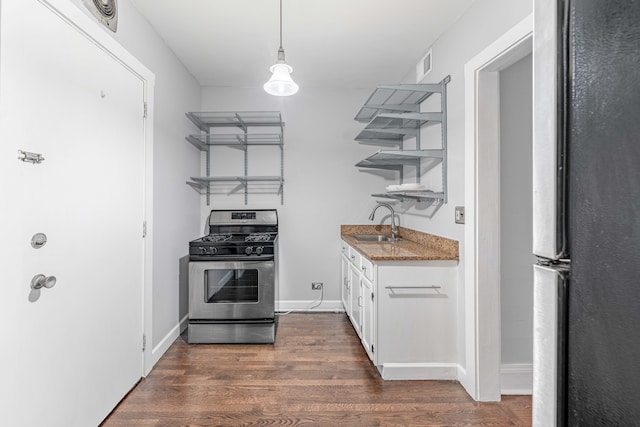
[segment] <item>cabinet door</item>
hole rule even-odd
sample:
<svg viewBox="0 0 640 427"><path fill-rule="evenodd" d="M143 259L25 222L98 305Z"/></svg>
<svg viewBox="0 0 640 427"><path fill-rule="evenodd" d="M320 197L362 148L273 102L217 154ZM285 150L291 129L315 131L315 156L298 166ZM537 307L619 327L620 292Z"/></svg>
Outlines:
<svg viewBox="0 0 640 427"><path fill-rule="evenodd" d="M361 277L361 299L363 303L362 314L362 344L372 362L376 363L375 352L375 322L374 285L365 277Z"/></svg>
<svg viewBox="0 0 640 427"><path fill-rule="evenodd" d="M359 337L361 337L362 313L362 301L360 287L360 271L355 265L351 264L349 266L349 279L351 298L350 309L351 307L350 318L352 323Z"/></svg>
<svg viewBox="0 0 640 427"><path fill-rule="evenodd" d="M351 310L350 307L350 285L349 270L350 272L349 263L347 257L343 251L343 255L341 258L341 297L342 303L345 311L348 316Z"/></svg>
<svg viewBox="0 0 640 427"><path fill-rule="evenodd" d="M392 363L401 363L454 362L456 353L455 284L455 268L444 266L378 266L377 273L378 277L377 308L376 316L377 324L377 364Z"/></svg>

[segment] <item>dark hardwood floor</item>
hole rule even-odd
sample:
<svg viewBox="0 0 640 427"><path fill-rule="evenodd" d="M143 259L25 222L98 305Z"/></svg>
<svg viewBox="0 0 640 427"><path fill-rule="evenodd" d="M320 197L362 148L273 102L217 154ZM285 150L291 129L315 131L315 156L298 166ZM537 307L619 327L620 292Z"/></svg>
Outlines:
<svg viewBox="0 0 640 427"><path fill-rule="evenodd" d="M179 337L148 376L139 383L104 422L104 426L403 426L531 426L531 396L504 396L501 403L475 403L456 381L383 381L367 357L346 316L338 313L294 314L280 317L275 345L188 345Z"/></svg>

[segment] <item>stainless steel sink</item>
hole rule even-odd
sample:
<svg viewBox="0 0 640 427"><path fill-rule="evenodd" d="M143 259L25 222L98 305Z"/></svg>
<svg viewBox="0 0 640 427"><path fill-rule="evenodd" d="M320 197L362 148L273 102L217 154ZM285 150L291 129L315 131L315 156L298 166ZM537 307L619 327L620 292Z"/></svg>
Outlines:
<svg viewBox="0 0 640 427"><path fill-rule="evenodd" d="M393 239L393 238L389 236L381 234L358 234L352 235L357 241L368 242L391 242L403 240L400 238Z"/></svg>

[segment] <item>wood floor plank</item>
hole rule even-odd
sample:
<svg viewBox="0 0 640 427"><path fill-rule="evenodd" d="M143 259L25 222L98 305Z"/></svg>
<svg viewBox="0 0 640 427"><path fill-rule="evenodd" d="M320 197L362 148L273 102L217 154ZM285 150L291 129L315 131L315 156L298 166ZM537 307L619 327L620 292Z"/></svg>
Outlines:
<svg viewBox="0 0 640 427"><path fill-rule="evenodd" d="M149 375L133 389L102 424L107 427L134 426L168 427L173 426L526 426L531 425L531 396L505 396L500 403L481 403L473 401L456 381L383 381L367 357L346 316L338 313L289 314L280 318L275 345L202 344L189 345L180 337L170 348Z"/></svg>

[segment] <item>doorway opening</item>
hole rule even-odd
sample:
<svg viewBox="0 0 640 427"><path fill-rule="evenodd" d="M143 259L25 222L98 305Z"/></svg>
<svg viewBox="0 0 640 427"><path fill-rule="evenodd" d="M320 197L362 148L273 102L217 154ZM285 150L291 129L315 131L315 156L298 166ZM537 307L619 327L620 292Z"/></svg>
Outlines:
<svg viewBox="0 0 640 427"><path fill-rule="evenodd" d="M465 227L464 312L465 353L464 360L466 370L460 381L474 399L482 401L499 401L501 395L502 339L501 310L502 243L501 222L501 167L507 167L508 160L501 164L501 117L500 74L532 54L532 16L530 15L481 52L465 65L465 205L467 222ZM526 363L519 364L511 363L511 369L527 370ZM519 332L506 330L507 336L511 336ZM505 204L518 203L506 197ZM505 350L509 359L511 349L507 346ZM528 228L530 235L531 223L521 228ZM505 179L518 179L504 175ZM516 125L514 133L520 132Z"/></svg>
<svg viewBox="0 0 640 427"><path fill-rule="evenodd" d="M530 54L499 72L500 96L499 167L500 181L499 185L500 203L500 340L501 346L500 383L501 394L531 394L533 377L533 283L532 266L535 262L535 257L532 253L532 196L532 136L532 55Z"/></svg>

